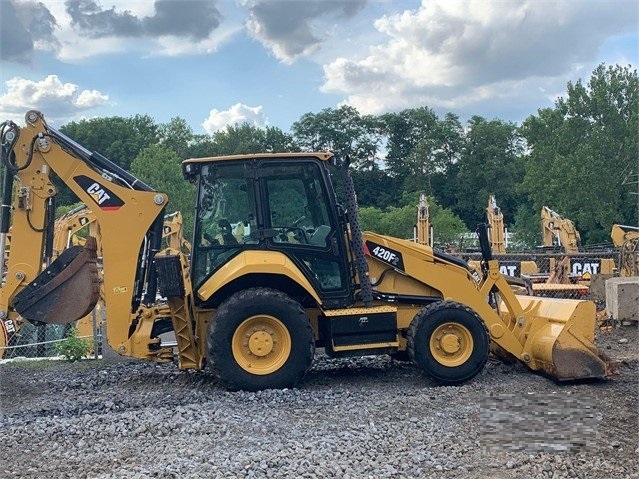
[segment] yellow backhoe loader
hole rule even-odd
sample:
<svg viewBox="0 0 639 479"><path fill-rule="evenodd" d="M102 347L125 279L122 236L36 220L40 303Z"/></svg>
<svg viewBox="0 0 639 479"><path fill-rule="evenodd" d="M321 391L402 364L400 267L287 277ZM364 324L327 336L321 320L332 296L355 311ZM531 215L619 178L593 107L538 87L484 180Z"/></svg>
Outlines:
<svg viewBox="0 0 639 479"><path fill-rule="evenodd" d="M639 276L639 227L615 224L612 228L611 235L613 243L619 250L618 270L621 276Z"/></svg>
<svg viewBox="0 0 639 479"><path fill-rule="evenodd" d="M23 128L9 121L1 124L2 158L7 173L3 185L3 208L0 217L0 243L12 223L14 237L0 293L1 324L9 334L23 321L72 322L92 309L100 294L95 257L95 241L67 249L43 272L43 258L53 253L48 237L55 224L51 212L56 190L49 177L54 172L95 213L101 230L108 342L119 354L162 362L176 359L181 370L208 368L227 388L251 390L288 387L297 384L311 366L317 346L334 356L384 354L404 351L429 378L446 385L469 381L483 369L490 352L517 360L558 380L607 377L611 369L594 344L595 307L593 302L516 296L499 271L499 262L493 259L485 225L478 229L484 259L482 280L475 279L464 261L415 242L360 231L356 199L346 157L340 163L346 199L339 203L330 180L329 166L339 163L332 153L258 154L192 159L183 162L184 178L197 185L196 212L191 258L172 248L161 250L163 217L169 199L96 152L91 152L46 124L41 112L29 111ZM173 330L177 345L163 343L160 334ZM18 183L12 200L11 185Z"/></svg>

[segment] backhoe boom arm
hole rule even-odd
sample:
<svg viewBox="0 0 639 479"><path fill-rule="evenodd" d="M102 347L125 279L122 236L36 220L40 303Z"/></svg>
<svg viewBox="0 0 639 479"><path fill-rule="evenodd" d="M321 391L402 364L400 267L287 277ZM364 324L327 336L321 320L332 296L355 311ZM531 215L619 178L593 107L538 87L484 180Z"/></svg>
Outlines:
<svg viewBox="0 0 639 479"><path fill-rule="evenodd" d="M0 290L0 314L10 327L15 327L19 318L14 306L16 295L35 280L47 259L43 256L45 239L54 226L49 212L57 191L50 178L51 173L55 173L96 216L102 240L105 297L109 316L108 341L113 348L122 354L131 354L135 342L132 338L141 322L136 319L139 305L154 303L156 291L155 268L151 267L152 259L161 246L163 214L168 198L99 154L90 152L72 140L47 125L41 113L32 110L26 114L26 126L21 128L9 121L2 124L2 157L7 174L13 177L17 185L11 205L12 212L11 229L12 240L6 268L6 282ZM0 231L7 232L9 227L3 214ZM56 322L70 322L79 318L57 318ZM5 181L4 188L11 188L11 182ZM3 199L9 197L5 189ZM53 322L51 317L43 322Z"/></svg>

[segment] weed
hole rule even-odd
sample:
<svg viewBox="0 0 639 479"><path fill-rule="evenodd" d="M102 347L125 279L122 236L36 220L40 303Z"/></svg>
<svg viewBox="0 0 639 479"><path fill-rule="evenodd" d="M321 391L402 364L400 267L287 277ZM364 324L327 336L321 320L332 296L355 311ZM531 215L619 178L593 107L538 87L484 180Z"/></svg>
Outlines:
<svg viewBox="0 0 639 479"><path fill-rule="evenodd" d="M91 342L88 340L77 336L77 330L73 327L68 333L67 337L55 345L56 352L70 362L74 362L79 360L86 356L91 351Z"/></svg>

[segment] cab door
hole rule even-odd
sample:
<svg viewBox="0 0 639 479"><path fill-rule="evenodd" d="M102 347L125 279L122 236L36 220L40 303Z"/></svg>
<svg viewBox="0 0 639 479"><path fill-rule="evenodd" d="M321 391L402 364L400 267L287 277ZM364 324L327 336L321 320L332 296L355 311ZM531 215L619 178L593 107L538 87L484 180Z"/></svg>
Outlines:
<svg viewBox="0 0 639 479"><path fill-rule="evenodd" d="M272 231L267 240L267 249L281 251L291 258L305 274L312 283L322 298L325 307L343 307L349 304L352 298L349 261L345 243L344 225L338 217L335 197L326 168L316 159L311 158L299 160L272 160L259 162L259 178L263 216L266 228Z"/></svg>

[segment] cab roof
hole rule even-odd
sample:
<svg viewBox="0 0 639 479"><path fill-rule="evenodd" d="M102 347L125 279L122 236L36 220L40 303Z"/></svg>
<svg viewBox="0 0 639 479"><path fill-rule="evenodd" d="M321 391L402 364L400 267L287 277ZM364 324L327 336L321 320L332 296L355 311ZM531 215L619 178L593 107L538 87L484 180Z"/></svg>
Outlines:
<svg viewBox="0 0 639 479"><path fill-rule="evenodd" d="M218 162L238 160L271 159L296 159L313 157L323 161L328 161L334 156L332 152L286 152L282 153L256 153L252 154L230 155L210 157L194 158L185 159L182 163L183 165L190 164L199 163Z"/></svg>

